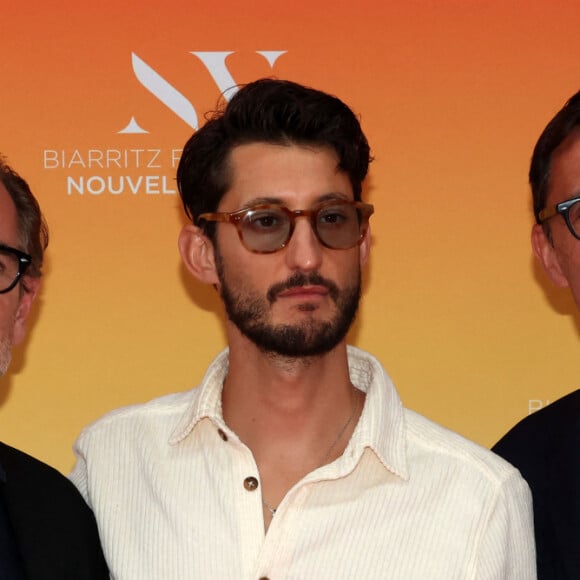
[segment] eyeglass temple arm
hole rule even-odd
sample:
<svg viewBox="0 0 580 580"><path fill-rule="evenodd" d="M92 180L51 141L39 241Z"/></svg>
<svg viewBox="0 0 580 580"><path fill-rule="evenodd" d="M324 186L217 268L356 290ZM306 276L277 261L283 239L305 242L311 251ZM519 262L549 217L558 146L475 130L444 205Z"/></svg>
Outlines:
<svg viewBox="0 0 580 580"><path fill-rule="evenodd" d="M557 206L553 206L549 208L544 208L538 215L540 223L542 223L546 221L552 217L558 214L558 208Z"/></svg>
<svg viewBox="0 0 580 580"><path fill-rule="evenodd" d="M197 222L205 222L209 221L220 222L235 222L239 221L240 217L232 214L226 213L202 213L197 218Z"/></svg>

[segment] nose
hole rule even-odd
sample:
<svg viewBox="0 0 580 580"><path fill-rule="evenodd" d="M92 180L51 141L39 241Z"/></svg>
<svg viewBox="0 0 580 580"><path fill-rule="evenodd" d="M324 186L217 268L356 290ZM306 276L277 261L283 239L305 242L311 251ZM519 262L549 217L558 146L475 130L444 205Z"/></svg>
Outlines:
<svg viewBox="0 0 580 580"><path fill-rule="evenodd" d="M309 271L315 270L320 267L322 259L322 247L315 234L308 218L304 216L296 219L294 231L291 238L286 247L286 260L289 267L294 270Z"/></svg>

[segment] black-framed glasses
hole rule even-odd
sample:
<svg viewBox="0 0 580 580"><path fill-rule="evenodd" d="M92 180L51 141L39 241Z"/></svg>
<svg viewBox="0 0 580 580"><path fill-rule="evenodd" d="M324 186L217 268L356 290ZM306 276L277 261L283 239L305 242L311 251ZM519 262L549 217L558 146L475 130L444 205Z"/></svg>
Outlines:
<svg viewBox="0 0 580 580"><path fill-rule="evenodd" d="M8 292L13 289L25 273L32 261L31 256L17 249L1 244L0 245L0 294Z"/></svg>
<svg viewBox="0 0 580 580"><path fill-rule="evenodd" d="M348 249L360 244L368 228L369 219L375 210L372 205L361 202L342 200L324 201L307 210L291 210L283 205L273 204L261 204L231 212L205 213L198 216L200 222L206 221L225 222L235 225L240 239L245 248L254 253L273 253L285 247L291 239L297 217L307 217L316 236L323 246L332 249Z"/></svg>
<svg viewBox="0 0 580 580"><path fill-rule="evenodd" d="M580 197L576 197L561 202L551 207L543 209L539 214L540 223L544 224L544 222L558 214L562 215L570 232L576 239L580 240Z"/></svg>

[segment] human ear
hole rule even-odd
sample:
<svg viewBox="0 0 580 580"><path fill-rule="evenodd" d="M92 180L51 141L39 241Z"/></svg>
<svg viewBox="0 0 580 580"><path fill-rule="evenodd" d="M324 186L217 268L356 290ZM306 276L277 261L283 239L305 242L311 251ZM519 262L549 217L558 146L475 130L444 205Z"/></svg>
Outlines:
<svg viewBox="0 0 580 580"><path fill-rule="evenodd" d="M178 246L184 264L190 273L194 275L201 282L214 285L218 284L219 280L217 274L215 264L215 258L213 244L207 237L199 227L190 224L183 227L178 238Z"/></svg>
<svg viewBox="0 0 580 580"><path fill-rule="evenodd" d="M539 224L535 224L532 229L531 241L534 254L542 266L550 280L558 287L568 287L569 283L561 267L556 250L551 240L549 239L543 226Z"/></svg>
<svg viewBox="0 0 580 580"><path fill-rule="evenodd" d="M26 276L24 280L20 284L24 284L26 289L22 288L13 290L16 291L20 291L21 293L18 306L15 314L14 323L14 331L13 338L14 344L19 344L24 340L26 333L26 322L30 313L32 305L40 287L40 278L37 278Z"/></svg>
<svg viewBox="0 0 580 580"><path fill-rule="evenodd" d="M359 246L360 266L363 267L367 262L369 257L370 249L371 238L370 229L370 223L367 227L365 234Z"/></svg>

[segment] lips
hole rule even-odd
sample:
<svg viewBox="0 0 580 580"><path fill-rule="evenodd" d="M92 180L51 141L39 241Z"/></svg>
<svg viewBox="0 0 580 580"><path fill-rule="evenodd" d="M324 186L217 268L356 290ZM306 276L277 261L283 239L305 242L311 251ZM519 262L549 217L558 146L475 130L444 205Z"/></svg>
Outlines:
<svg viewBox="0 0 580 580"><path fill-rule="evenodd" d="M298 296L303 297L323 296L328 294L328 289L323 286L315 285L317 286L295 286L282 291L277 294L277 298L294 297Z"/></svg>
<svg viewBox="0 0 580 580"><path fill-rule="evenodd" d="M329 295L335 302L338 298L339 294L339 290L334 282L323 277L317 272L313 272L306 274L300 272L296 272L284 282L277 283L271 286L267 293L267 299L271 305L279 298L300 296L313 298L317 296L322 296Z"/></svg>

